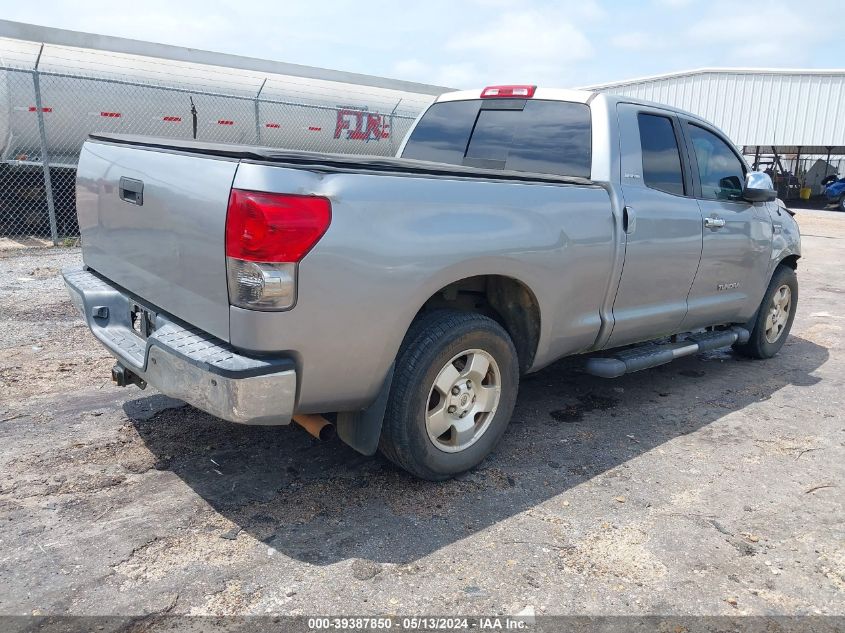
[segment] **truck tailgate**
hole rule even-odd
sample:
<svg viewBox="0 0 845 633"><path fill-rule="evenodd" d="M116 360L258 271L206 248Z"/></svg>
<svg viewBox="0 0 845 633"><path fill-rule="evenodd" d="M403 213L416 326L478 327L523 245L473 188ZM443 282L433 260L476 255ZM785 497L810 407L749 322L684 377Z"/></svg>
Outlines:
<svg viewBox="0 0 845 633"><path fill-rule="evenodd" d="M83 247L83 260L88 267L145 301L225 341L229 341L229 312L225 252L225 224L229 193L238 164L237 160L146 149L88 140L83 147L77 171L77 206Z"/></svg>

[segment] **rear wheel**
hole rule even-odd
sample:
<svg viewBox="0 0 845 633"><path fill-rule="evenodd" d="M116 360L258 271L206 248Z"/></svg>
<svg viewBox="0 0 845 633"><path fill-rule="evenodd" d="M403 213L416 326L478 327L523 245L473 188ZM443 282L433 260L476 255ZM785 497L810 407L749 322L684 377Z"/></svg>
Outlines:
<svg viewBox="0 0 845 633"><path fill-rule="evenodd" d="M518 362L516 352L508 334L497 322L483 315L449 310L437 310L423 315L412 325L399 351L379 446L382 453L391 461L418 477L434 480L445 479L472 468L482 461L499 440L511 417L518 388Z"/></svg>
<svg viewBox="0 0 845 633"><path fill-rule="evenodd" d="M759 310L748 343L734 346L735 350L742 354L753 358L764 359L774 357L784 344L793 323L798 297L797 275L793 269L781 264L776 270L769 285Z"/></svg>

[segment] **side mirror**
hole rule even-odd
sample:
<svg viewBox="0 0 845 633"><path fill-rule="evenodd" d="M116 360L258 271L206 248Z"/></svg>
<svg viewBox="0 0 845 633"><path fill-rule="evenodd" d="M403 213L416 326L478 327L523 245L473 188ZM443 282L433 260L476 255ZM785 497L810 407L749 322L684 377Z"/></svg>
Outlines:
<svg viewBox="0 0 845 633"><path fill-rule="evenodd" d="M774 188L772 181L769 175L765 173L752 171L746 174L746 181L742 196L747 202L763 202L774 201L777 197L777 193Z"/></svg>

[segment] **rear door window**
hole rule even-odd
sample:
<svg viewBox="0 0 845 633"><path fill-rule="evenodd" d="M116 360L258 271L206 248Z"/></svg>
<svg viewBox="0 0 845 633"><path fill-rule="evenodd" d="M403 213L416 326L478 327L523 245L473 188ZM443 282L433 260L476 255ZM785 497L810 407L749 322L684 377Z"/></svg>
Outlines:
<svg viewBox="0 0 845 633"><path fill-rule="evenodd" d="M642 157L643 176L644 184L650 188L677 195L685 195L684 181L679 148L672 120L664 116L640 113L638 119Z"/></svg>
<svg viewBox="0 0 845 633"><path fill-rule="evenodd" d="M591 124L589 107L585 104L553 101L498 99L435 103L424 116L408 141L402 157L481 167L589 178L591 167ZM475 109L471 120L468 124L469 104ZM439 108L463 104L461 108Z"/></svg>

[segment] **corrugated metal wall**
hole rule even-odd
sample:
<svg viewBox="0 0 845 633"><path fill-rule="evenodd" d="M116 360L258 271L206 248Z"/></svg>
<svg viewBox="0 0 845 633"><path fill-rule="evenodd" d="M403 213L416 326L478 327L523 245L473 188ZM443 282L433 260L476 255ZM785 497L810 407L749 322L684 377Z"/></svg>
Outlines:
<svg viewBox="0 0 845 633"><path fill-rule="evenodd" d="M597 91L634 97L674 106L697 114L717 125L738 145L798 145L845 146L845 71L772 71L704 70L620 83L586 87Z"/></svg>

